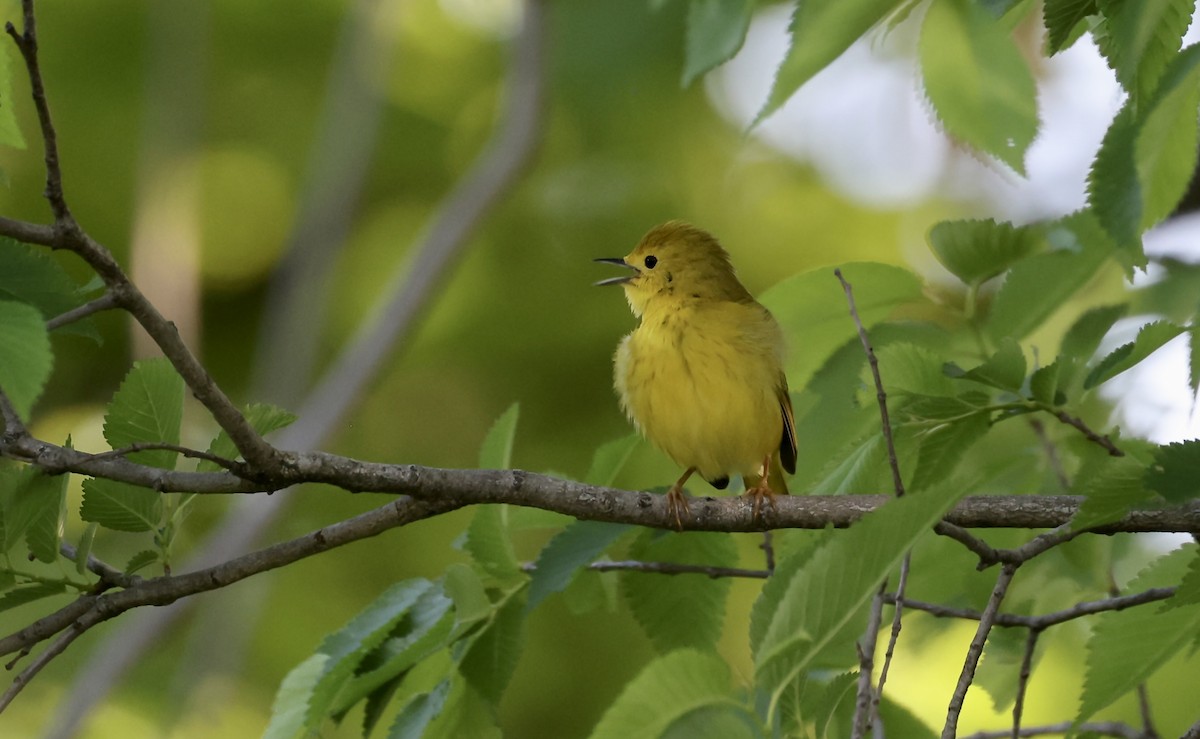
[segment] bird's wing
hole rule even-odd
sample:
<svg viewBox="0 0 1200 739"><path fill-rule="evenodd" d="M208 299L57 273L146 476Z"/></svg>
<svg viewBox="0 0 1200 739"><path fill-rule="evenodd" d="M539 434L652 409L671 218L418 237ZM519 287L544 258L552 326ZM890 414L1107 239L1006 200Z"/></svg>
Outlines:
<svg viewBox="0 0 1200 739"><path fill-rule="evenodd" d="M779 450L779 459L784 469L790 474L795 474L798 448L793 410L787 384L786 376L781 372L776 389L776 393L779 401L783 423L782 435Z"/></svg>

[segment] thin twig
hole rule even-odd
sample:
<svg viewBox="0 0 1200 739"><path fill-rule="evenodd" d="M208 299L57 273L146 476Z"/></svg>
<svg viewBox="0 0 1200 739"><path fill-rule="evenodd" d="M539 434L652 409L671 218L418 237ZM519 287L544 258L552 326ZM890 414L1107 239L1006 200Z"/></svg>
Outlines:
<svg viewBox="0 0 1200 739"><path fill-rule="evenodd" d="M980 558L978 569L983 570L999 561L999 555L997 550L978 537L961 527L945 521L941 521L934 526L935 533L956 540Z"/></svg>
<svg viewBox="0 0 1200 739"><path fill-rule="evenodd" d="M388 530L454 510L461 505L453 501L420 501L409 498L399 498L386 505L291 540L276 544L255 552L234 558L215 566L187 573L143 579L122 590L101 595L86 595L23 629L0 639L0 655L14 653L38 643L75 624L89 628L129 610L144 606L164 606L188 596L225 587L247 578L353 542L378 535Z"/></svg>
<svg viewBox="0 0 1200 739"><path fill-rule="evenodd" d="M1024 701L1032 671L1032 665L1036 647L1041 631L1040 629L1028 629L1026 645L1018 676L1014 705L1012 710L1013 722L1011 733L1011 739L1018 739L1021 735L1021 723L1024 707Z"/></svg>
<svg viewBox="0 0 1200 739"><path fill-rule="evenodd" d="M1160 739L1160 736L1155 727L1153 720L1148 691L1145 682L1138 684L1136 690L1141 718L1143 727L1143 735L1144 739Z"/></svg>
<svg viewBox="0 0 1200 739"><path fill-rule="evenodd" d="M117 449L93 454L92 459L97 461L112 458L123 458L138 452L163 450L176 452L185 457L207 461L211 462L225 469L236 472L243 466L238 462L210 453L175 444L159 442L139 442Z"/></svg>
<svg viewBox="0 0 1200 739"><path fill-rule="evenodd" d="M1117 447L1108 436L1099 434L1086 425L1080 418L1073 416L1062 410L1052 411L1052 415L1060 421L1077 429L1089 440L1108 450L1110 456L1119 457L1124 456L1124 452Z"/></svg>
<svg viewBox="0 0 1200 739"><path fill-rule="evenodd" d="M763 539L760 547L764 553L766 570L769 574L774 572L776 563L772 531L768 529L763 531Z"/></svg>
<svg viewBox="0 0 1200 739"><path fill-rule="evenodd" d="M856 643L859 666L853 727L851 735L852 739L863 739L871 727L872 714L871 707L874 701L874 695L872 687L872 679L874 671L874 653L877 647L878 635L882 622L882 611L887 584L886 580L872 599L867 625L862 637Z"/></svg>
<svg viewBox="0 0 1200 739"><path fill-rule="evenodd" d="M764 579L770 576L770 572L766 570L759 570L686 564L682 563L631 560L619 561L602 560L588 564L586 569L599 572L618 571L632 571L668 575L701 574L713 579L733 577L756 579ZM526 572L536 571L536 563L530 562L522 565L522 570Z"/></svg>
<svg viewBox="0 0 1200 739"><path fill-rule="evenodd" d="M1105 736L1117 737L1121 739L1142 739L1142 733L1135 728L1120 722L1103 722L1085 723L1075 726L1069 720L1059 723L1025 728L1021 729L1018 736L1022 738L1035 737L1051 735L1061 735L1073 730L1081 734L1087 733ZM958 739L1007 739L1013 735L1010 729L983 731L964 736Z"/></svg>
<svg viewBox="0 0 1200 739"><path fill-rule="evenodd" d="M30 438L27 430L23 422L2 388L0 388L0 418L3 422L2 433L0 440L0 453L4 453L6 448L26 439Z"/></svg>
<svg viewBox="0 0 1200 739"><path fill-rule="evenodd" d="M14 40L23 57L31 85L31 93L40 125L45 153L46 181L45 194L55 218L49 241L30 241L68 250L80 256L105 283L114 300L137 320L167 357L195 395L228 434L244 458L253 465L265 466L278 460L279 453L258 434L220 388L183 341L177 330L130 280L110 251L90 237L71 216L63 190L56 131L51 116L38 59L38 42L33 0L22 0L24 29L19 34L11 22L6 25L6 31ZM2 225L19 226L21 232L34 236L38 235L31 225L7 220Z"/></svg>
<svg viewBox="0 0 1200 739"><path fill-rule="evenodd" d="M83 319L96 313L112 309L118 307L118 301L115 295L110 292L106 293L91 301L61 314L48 320L46 326L49 332Z"/></svg>
<svg viewBox="0 0 1200 739"><path fill-rule="evenodd" d="M857 312L851 284L845 280L840 269L835 269L834 273L842 285L849 305L850 314L854 322L870 366L876 390L876 397L879 407L883 433L888 453L888 458L893 480L893 485L897 497L901 497L906 493L900 470L892 432L887 404L887 397L878 368L878 361L865 328Z"/></svg>
<svg viewBox="0 0 1200 739"><path fill-rule="evenodd" d="M1046 431L1045 426L1038 418L1030 417L1029 424L1038 438L1049 465L1059 485L1060 491L1065 492L1070 491L1070 480L1064 468L1056 447Z"/></svg>
<svg viewBox="0 0 1200 739"><path fill-rule="evenodd" d="M76 228L64 196L56 133L50 111L40 67L33 0L22 0L23 20L23 30L19 34L11 22L6 24L6 31L14 40L24 60L31 86L31 94L35 107L43 139L46 176L45 196L49 202L58 229L72 230Z"/></svg>
<svg viewBox="0 0 1200 739"><path fill-rule="evenodd" d="M957 732L957 724L967 692L974 679L974 675L986 641L998 613L1000 605L1015 574L1018 564L1005 563L1002 568L987 604L981 615L976 633L969 647L965 661L948 708L946 721L941 735L943 739L955 739Z"/></svg>
<svg viewBox="0 0 1200 739"><path fill-rule="evenodd" d="M85 567L99 577L101 582L105 585L127 588L132 586L144 578L134 575L129 575L90 554L89 553ZM62 555L67 559L73 562L77 562L78 552L76 547L64 541L60 543L59 549Z"/></svg>
<svg viewBox="0 0 1200 739"><path fill-rule="evenodd" d="M86 630L82 627L74 624L65 631L31 663L15 677L9 688L0 697L0 712L4 711L12 701L47 664L65 651L68 646Z"/></svg>
<svg viewBox="0 0 1200 739"><path fill-rule="evenodd" d="M1078 603L1068 608L1037 616L1003 613L997 613L994 625L1004 627L1020 627L1040 630L1085 616L1108 611L1117 611L1170 598L1177 591L1174 586L1151 589L1135 594ZM979 621L983 612L974 609L954 607L905 598L904 603L905 607L921 611L940 618L957 618ZM895 603L895 594L886 594L885 602Z"/></svg>
<svg viewBox="0 0 1200 739"><path fill-rule="evenodd" d="M911 565L911 550L905 556L901 564L897 587L894 596L894 610L891 630L874 697L872 703L871 714L873 720L878 717L879 704L882 697L890 666L902 627L901 619L905 598L907 582Z"/></svg>
<svg viewBox="0 0 1200 739"><path fill-rule="evenodd" d="M894 611L891 632L877 688L872 692L871 681L873 669L873 656L880 626L886 582L873 599L867 630L860 642L860 668L853 733L855 739L863 737L870 728L877 711L888 669L901 628L902 606L898 604ZM887 397L876 357L868 334L857 311L852 286L844 277L840 269L835 269L834 273L843 287L850 314L867 357L875 386L882 433L885 440L895 495L898 499L906 494L896 452L887 403ZM901 569L896 595L902 603L911 557L906 553Z"/></svg>

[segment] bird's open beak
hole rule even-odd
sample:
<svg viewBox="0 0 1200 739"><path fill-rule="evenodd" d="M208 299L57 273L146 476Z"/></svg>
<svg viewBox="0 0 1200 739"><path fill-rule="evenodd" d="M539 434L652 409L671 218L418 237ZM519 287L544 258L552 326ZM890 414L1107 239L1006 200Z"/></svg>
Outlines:
<svg viewBox="0 0 1200 739"><path fill-rule="evenodd" d="M603 279L592 284L595 286L620 285L628 282L636 276L635 274ZM622 258L597 258L592 261L598 262L614 264L627 268L636 272L636 268L630 265Z"/></svg>

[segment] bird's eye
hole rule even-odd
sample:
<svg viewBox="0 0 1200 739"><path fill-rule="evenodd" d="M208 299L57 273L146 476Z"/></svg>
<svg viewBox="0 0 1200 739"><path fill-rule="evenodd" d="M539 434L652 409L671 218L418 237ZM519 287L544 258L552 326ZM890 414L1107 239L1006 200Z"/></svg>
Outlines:
<svg viewBox="0 0 1200 739"><path fill-rule="evenodd" d="M645 266L649 269L653 269L656 265L658 261L656 257L651 255L645 257L644 262Z"/></svg>

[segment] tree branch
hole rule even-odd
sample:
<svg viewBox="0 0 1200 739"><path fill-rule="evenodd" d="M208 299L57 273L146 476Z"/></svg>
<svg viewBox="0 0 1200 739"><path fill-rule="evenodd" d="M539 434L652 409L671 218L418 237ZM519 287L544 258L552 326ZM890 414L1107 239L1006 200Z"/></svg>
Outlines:
<svg viewBox="0 0 1200 739"><path fill-rule="evenodd" d="M101 296L85 304L65 312L47 321L47 330L52 331L74 322L81 320L93 314L118 307L118 300L112 292L107 292Z"/></svg>
<svg viewBox="0 0 1200 739"><path fill-rule="evenodd" d="M1003 566L988 602L980 617L976 633L969 647L967 655L948 709L946 721L942 733L942 739L956 739L958 720L966 694L971 684L988 635L995 621L1000 605L1015 574L1018 565L1009 563Z"/></svg>
<svg viewBox="0 0 1200 739"><path fill-rule="evenodd" d="M0 394L0 411L5 412L6 432L0 439L0 455L32 463L52 474L70 472L125 482L165 492L220 494L269 492L304 483L325 483L353 492L395 493L431 500L453 499L458 505L509 503L554 511L585 520L596 520L662 528L667 519L665 495L594 486L521 470L440 469L425 466L368 462L323 452L287 453L279 464L255 471L253 480L228 472L173 471L142 465L120 457L94 455L35 439L21 428L14 434L10 424L19 422ZM761 531L765 529L845 527L893 499L885 495L791 495L777 499L775 512L769 523L753 517L750 501L740 497L693 497L693 518L683 526L687 530L722 531ZM1085 499L1080 496L967 496L948 513L938 533L970 528L1039 528L1065 527ZM1200 533L1200 500L1174 507L1131 510L1122 518L1089 530L1095 533L1138 532ZM1021 562L1082 532L1057 528L1014 550L992 550L998 562Z"/></svg>
<svg viewBox="0 0 1200 739"><path fill-rule="evenodd" d="M225 587L241 580L362 539L372 537L390 529L454 510L460 505L452 501L422 501L409 498L400 498L381 507L301 536L225 562L215 566L183 574L141 579L122 590L99 595L89 593L23 629L0 639L0 656L24 650L75 624L85 630L134 608L145 606L164 606L184 597Z"/></svg>

